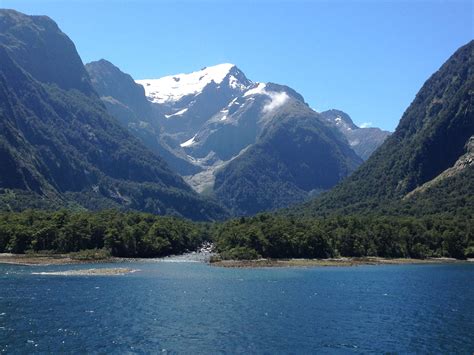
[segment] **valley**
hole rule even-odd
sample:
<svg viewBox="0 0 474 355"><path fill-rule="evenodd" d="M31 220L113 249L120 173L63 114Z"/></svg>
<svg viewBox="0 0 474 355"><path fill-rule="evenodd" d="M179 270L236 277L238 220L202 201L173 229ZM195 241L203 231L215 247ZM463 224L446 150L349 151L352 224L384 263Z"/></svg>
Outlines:
<svg viewBox="0 0 474 355"><path fill-rule="evenodd" d="M83 65L73 43L50 18L42 16L28 16L12 10L0 10L1 107L0 162L0 252L42 252L65 253L96 250L118 257L158 257L192 251L203 242L214 242L222 259L375 257L394 258L472 257L474 248L473 233L472 139L474 132L472 97L473 41L458 49L423 86L393 132L357 126L347 113L335 109L317 112L308 105L301 94L286 85L251 81L236 65L227 63L206 67L191 73L176 74L154 79L135 79L104 59Z"/></svg>
<svg viewBox="0 0 474 355"><path fill-rule="evenodd" d="M128 128L159 154L182 175L186 182L197 192L214 198L229 209L232 215L248 215L261 211L284 207L306 200L317 193L327 190L349 174L380 145L389 134L376 128L360 128L354 125L346 113L335 110L320 114L309 108L300 94L288 87L271 83L261 83L250 81L236 65L227 63L205 68L192 73L173 75L157 79L145 79L133 81L110 62L102 60L85 65L95 87L111 114L116 113L124 126ZM256 171L252 167L260 158L274 161L267 171ZM251 209L247 200L262 194L268 194L267 198L260 200ZM137 95L133 103L122 93L131 92L135 87ZM274 139L279 147L284 147L285 151L280 152L278 147L267 147L267 139ZM292 132L288 137L274 136L279 129ZM348 124L340 127L338 121L343 115ZM247 174L253 174L261 182L248 180ZM235 165L244 167L235 177ZM295 175L306 175L306 181L301 181ZM351 149L358 146L360 157ZM284 165L283 172L278 169L275 165ZM136 88L136 84L142 85L144 92ZM313 155L313 151L324 150L318 155ZM290 150L292 146L299 146L295 152ZM324 177L320 174L320 170L326 170ZM242 187L236 180L246 182ZM307 142L305 146L299 147L302 141ZM268 196L269 187L274 192Z"/></svg>
<svg viewBox="0 0 474 355"><path fill-rule="evenodd" d="M0 353L13 354L217 354L376 354L473 354L474 346L474 61L472 3L468 1L255 1L36 1L2 0L0 11Z"/></svg>

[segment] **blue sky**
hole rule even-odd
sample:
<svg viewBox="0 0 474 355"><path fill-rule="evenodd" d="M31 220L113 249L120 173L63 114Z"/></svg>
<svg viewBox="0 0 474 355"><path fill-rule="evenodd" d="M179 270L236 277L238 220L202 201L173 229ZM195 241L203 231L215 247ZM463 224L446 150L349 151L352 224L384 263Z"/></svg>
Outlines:
<svg viewBox="0 0 474 355"><path fill-rule="evenodd" d="M302 94L310 105L319 111L336 107L349 113L357 124L367 123L390 130L395 128L401 116L424 82L459 47L474 38L472 1L311 1L307 0L279 1L233 1L229 0L185 1L118 1L0 0L0 7L14 9L30 14L49 15L74 42L84 62L105 58L137 79L160 77L166 75L193 71L203 67L225 62L235 63L251 80L266 82L270 81L290 86Z"/></svg>

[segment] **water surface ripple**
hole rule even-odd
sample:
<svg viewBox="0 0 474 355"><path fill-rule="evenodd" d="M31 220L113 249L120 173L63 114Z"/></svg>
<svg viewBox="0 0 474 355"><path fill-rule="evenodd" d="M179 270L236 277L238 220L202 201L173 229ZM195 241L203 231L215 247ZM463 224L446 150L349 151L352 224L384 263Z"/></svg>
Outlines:
<svg viewBox="0 0 474 355"><path fill-rule="evenodd" d="M135 263L93 265L100 268L123 267L141 270L133 274L104 276L65 276L33 274L38 273L91 268L91 265L33 266L0 265L0 351L8 353L43 352L131 353L296 353L366 353L371 352L462 353L471 354L474 350L474 265L407 265L305 268L234 269L211 267L203 263L181 262L141 262Z"/></svg>

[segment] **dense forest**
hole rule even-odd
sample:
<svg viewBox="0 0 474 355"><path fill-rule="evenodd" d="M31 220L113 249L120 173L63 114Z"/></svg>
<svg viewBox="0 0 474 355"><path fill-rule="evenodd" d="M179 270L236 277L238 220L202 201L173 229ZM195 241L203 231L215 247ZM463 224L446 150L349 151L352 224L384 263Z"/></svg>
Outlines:
<svg viewBox="0 0 474 355"><path fill-rule="evenodd" d="M264 214L231 220L224 223L198 223L172 217L163 217L145 213L110 210L99 212L73 212L69 210L50 212L35 210L28 210L18 213L0 213L0 252L24 253L29 251L66 253L90 249L102 249L114 256L129 257L155 257L177 254L196 249L205 241L213 241L222 258L236 259L275 258L323 258L343 256L352 257L368 256L425 258L442 256L459 258L474 257L474 219L443 214L419 218L412 217L356 216L302 219Z"/></svg>
<svg viewBox="0 0 474 355"><path fill-rule="evenodd" d="M298 219L266 214L262 214L254 217L237 219L221 224L213 234L213 238L222 257L231 259L264 257L269 258L324 258L341 256L352 257L372 256L387 257L404 257L419 258L449 256L461 259L474 256L474 219L468 219L447 215L437 215L421 218L405 216L334 216L327 218Z"/></svg>
<svg viewBox="0 0 474 355"><path fill-rule="evenodd" d="M208 225L198 223L172 217L160 217L149 214L132 212L124 213L114 210L107 210L99 212L74 212L67 210L48 212L37 210L27 210L20 213L6 213L0 214L0 252L23 253L29 251L48 251L61 253L74 252L90 249L106 249L112 256L135 257L155 257L182 253L188 250L194 250L205 240L210 239L207 230Z"/></svg>

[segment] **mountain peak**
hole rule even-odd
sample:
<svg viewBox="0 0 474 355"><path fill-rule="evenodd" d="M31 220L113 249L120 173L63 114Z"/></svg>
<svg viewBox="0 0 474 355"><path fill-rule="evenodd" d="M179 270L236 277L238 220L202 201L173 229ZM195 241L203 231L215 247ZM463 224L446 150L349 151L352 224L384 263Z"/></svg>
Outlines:
<svg viewBox="0 0 474 355"><path fill-rule="evenodd" d="M217 71L226 72L228 73L232 68L236 67L236 65L231 63L222 63L213 66L207 67L202 68L201 71L212 71L216 72Z"/></svg>
<svg viewBox="0 0 474 355"><path fill-rule="evenodd" d="M37 80L43 83L54 84L65 90L75 89L90 95L95 95L80 57L76 50L74 43L62 32L54 21L46 16L29 16L13 10L0 9L0 46L4 47L10 57L20 66Z"/></svg>
<svg viewBox="0 0 474 355"><path fill-rule="evenodd" d="M190 73L184 73L166 76L158 79L150 79L136 80L136 82L144 87L147 96L149 100L155 103L161 103L174 102L178 101L185 96L190 95L197 94L203 91L205 87L212 83L219 85L226 81L226 83L231 89L241 91L247 88L251 83L239 69L234 64L228 63L223 63L217 65L201 68L203 69Z"/></svg>
<svg viewBox="0 0 474 355"><path fill-rule="evenodd" d="M140 116L147 117L150 111L149 104L144 95L144 91L142 86L137 84L129 74L124 73L117 67L106 59L102 59L85 64L85 67L94 88L101 98L114 98L127 106L125 107L132 109L136 112L140 112Z"/></svg>
<svg viewBox="0 0 474 355"><path fill-rule="evenodd" d="M86 64L85 65L86 70L90 73L91 71L95 71L103 73L104 71L110 74L111 73L119 73L121 72L119 68L109 61L105 59L101 59L99 60L90 62Z"/></svg>
<svg viewBox="0 0 474 355"><path fill-rule="evenodd" d="M340 128L344 128L348 130L358 129L359 127L354 124L350 116L346 113L340 110L335 109L331 109L323 112L321 112L321 114L324 118L330 122L331 122Z"/></svg>

